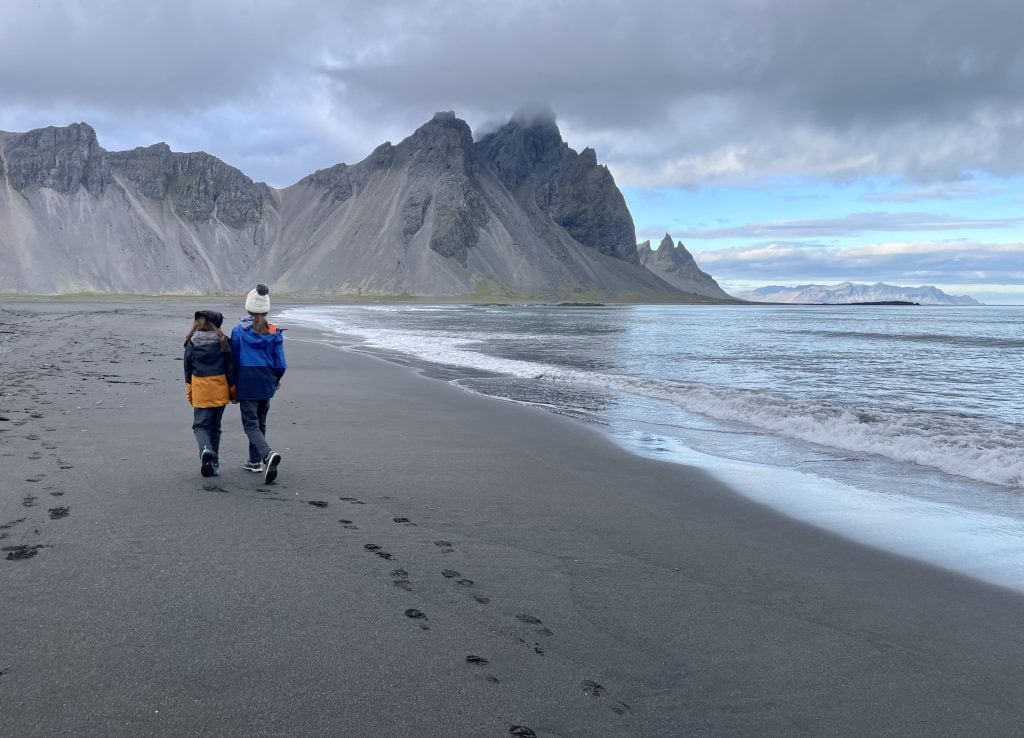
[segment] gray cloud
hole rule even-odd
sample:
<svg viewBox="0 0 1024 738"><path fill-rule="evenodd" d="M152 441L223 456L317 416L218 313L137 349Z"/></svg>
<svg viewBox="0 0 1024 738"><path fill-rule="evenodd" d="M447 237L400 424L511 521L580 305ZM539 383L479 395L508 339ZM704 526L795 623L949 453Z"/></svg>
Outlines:
<svg viewBox="0 0 1024 738"><path fill-rule="evenodd" d="M88 118L109 141L136 146L163 139L177 148L202 148L273 184L288 184L314 168L360 159L383 140L402 138L440 109L454 109L476 127L506 118L524 102L540 101L556 111L565 135L574 147L594 146L622 184L658 186L750 181L782 174L840 178L866 174L895 174L927 181L956 178L969 169L1004 174L1024 171L1024 46L1020 45L1018 0L925 0L888 4L819 0L721 0L715 4L666 0L523 0L505 3L429 0L244 2L237 0L143 3L126 0L43 0L37 3L8 3L0 30L0 88L5 92L0 128L15 130Z"/></svg>

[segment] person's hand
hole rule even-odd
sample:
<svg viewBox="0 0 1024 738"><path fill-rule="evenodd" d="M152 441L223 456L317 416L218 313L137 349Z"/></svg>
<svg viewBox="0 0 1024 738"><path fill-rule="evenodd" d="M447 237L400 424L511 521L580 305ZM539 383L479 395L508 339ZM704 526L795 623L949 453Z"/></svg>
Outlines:
<svg viewBox="0 0 1024 738"><path fill-rule="evenodd" d="M238 400L236 396L236 387L232 386L229 389L229 399L232 404L238 404Z"/></svg>
<svg viewBox="0 0 1024 738"><path fill-rule="evenodd" d="M192 388L191 383L186 383L186 397L190 405L192 404Z"/></svg>

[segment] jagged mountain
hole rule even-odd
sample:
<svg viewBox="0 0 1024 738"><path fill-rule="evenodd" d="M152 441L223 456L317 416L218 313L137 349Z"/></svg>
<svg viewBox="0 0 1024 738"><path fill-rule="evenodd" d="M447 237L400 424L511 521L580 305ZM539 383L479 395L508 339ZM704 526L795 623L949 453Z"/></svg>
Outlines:
<svg viewBox="0 0 1024 738"><path fill-rule="evenodd" d="M793 287L777 286L769 286L746 292L735 294L737 298L751 301L762 302L810 304L846 304L870 302L901 301L914 302L924 305L981 305L978 301L968 296L956 296L950 295L933 286L904 287L878 283L871 285L846 282L830 286L808 284Z"/></svg>
<svg viewBox="0 0 1024 738"><path fill-rule="evenodd" d="M107 152L98 145L95 131L84 123L61 128L43 128L23 134L0 133L0 257L6 267L0 272L0 291L45 294L104 292L139 294L198 293L240 288L245 282L242 276L256 263L276 225L275 195L269 187L253 182L237 170L204 153L176 154L163 144L122 152Z"/></svg>
<svg viewBox="0 0 1024 738"><path fill-rule="evenodd" d="M648 269L679 290L712 298L731 299L730 295L725 292L710 275L701 270L693 257L681 241L674 243L672 237L667 232L657 248L652 250L650 240L641 243L637 248L640 263Z"/></svg>
<svg viewBox="0 0 1024 738"><path fill-rule="evenodd" d="M85 124L0 135L0 291L47 294L80 292L175 294L239 292L257 281L270 282L276 294L315 295L578 298L684 301L700 297L683 294L639 264L633 222L613 178L589 148L577 154L562 139L553 118L518 116L475 143L468 125L451 113L440 113L396 146L385 142L360 163L323 169L282 190L267 187L206 153L175 153L164 144L113 153L99 147L94 129Z"/></svg>

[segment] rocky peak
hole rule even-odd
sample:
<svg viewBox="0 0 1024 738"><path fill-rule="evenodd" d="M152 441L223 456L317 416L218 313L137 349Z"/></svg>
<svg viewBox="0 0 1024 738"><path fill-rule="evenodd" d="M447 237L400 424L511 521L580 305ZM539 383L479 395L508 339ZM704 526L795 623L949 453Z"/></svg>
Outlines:
<svg viewBox="0 0 1024 738"><path fill-rule="evenodd" d="M637 249L641 264L680 290L715 298L725 298L729 297L711 276L701 270L693 257L681 241L675 243L670 234L666 233L656 250L652 249L648 240L639 245Z"/></svg>
<svg viewBox="0 0 1024 738"><path fill-rule="evenodd" d="M491 168L510 191L515 191L523 181L533 174L557 166L567 148L553 117L547 118L528 117L518 112L511 120L496 131L481 138L476 147L478 152L488 163Z"/></svg>
<svg viewBox="0 0 1024 738"><path fill-rule="evenodd" d="M266 185L256 183L239 170L204 152L172 153L170 171L164 170L167 194L174 204L176 210L190 220L205 221L215 217L221 221L236 228L255 223L261 219L265 198L270 194Z"/></svg>
<svg viewBox="0 0 1024 738"><path fill-rule="evenodd" d="M16 189L21 190L34 185L51 189L65 194L73 192L83 186L94 195L102 191L106 183L104 157L105 151L99 147L95 130L86 123L75 123L65 127L49 127L37 129L12 137L5 142L4 153L7 163L6 175L9 183Z"/></svg>
<svg viewBox="0 0 1024 738"><path fill-rule="evenodd" d="M469 174L473 171L474 163L472 133L467 123L450 111L436 113L432 118L396 147L395 153L396 159L406 160L412 174L441 174L448 171Z"/></svg>
<svg viewBox="0 0 1024 738"><path fill-rule="evenodd" d="M692 276L698 273L703 274L697 266L693 257L682 242L674 242L672 236L667 232L661 241L657 250L651 249L648 242L647 257L671 265Z"/></svg>
<svg viewBox="0 0 1024 738"><path fill-rule="evenodd" d="M608 255L636 263L635 229L624 200L607 168L598 164L595 150L587 148L579 154L564 142L553 114L533 111L517 113L507 124L480 139L476 145L478 155L505 186L522 202L539 208L581 244Z"/></svg>
<svg viewBox="0 0 1024 738"><path fill-rule="evenodd" d="M49 149L59 147L83 147L87 149L95 148L98 144L96 132L89 124L82 122L63 127L47 127L31 130L21 135L21 144L38 149Z"/></svg>

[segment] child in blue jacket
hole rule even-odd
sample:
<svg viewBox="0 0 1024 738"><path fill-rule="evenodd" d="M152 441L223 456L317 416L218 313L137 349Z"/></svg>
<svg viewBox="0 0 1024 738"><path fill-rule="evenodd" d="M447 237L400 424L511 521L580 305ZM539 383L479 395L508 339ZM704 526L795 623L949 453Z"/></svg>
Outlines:
<svg viewBox="0 0 1024 738"><path fill-rule="evenodd" d="M244 306L249 316L242 319L231 331L231 343L235 361L235 378L236 398L239 404L243 428L249 440L249 459L243 468L256 473L263 473L265 482L270 483L276 479L282 454L272 450L266 438L266 423L271 399L274 395L287 368L283 346L283 335L266 319L270 309L269 288L264 284L259 284L247 296Z"/></svg>

